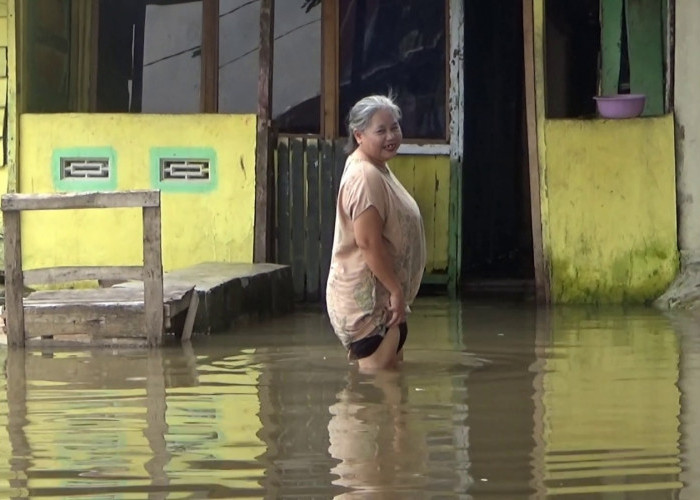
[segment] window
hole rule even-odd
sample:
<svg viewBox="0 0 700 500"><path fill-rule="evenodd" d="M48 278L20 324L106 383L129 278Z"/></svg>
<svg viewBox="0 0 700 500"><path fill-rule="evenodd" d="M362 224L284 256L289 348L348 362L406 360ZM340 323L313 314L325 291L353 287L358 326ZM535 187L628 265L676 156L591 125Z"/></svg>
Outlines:
<svg viewBox="0 0 700 500"><path fill-rule="evenodd" d="M593 97L597 94L598 62L600 46L599 0L579 0L572 2L565 0L546 0L546 115L551 118L591 116L595 115L595 104Z"/></svg>
<svg viewBox="0 0 700 500"><path fill-rule="evenodd" d="M273 79L273 118L281 132L290 133L305 133L320 134L321 122L321 7L319 3L305 7L301 4L301 0L277 0L275 4L275 33Z"/></svg>
<svg viewBox="0 0 700 500"><path fill-rule="evenodd" d="M219 111L226 113L257 113L257 92L259 69L259 51L260 5L259 1L243 0L220 0L219 9Z"/></svg>
<svg viewBox="0 0 700 500"><path fill-rule="evenodd" d="M630 93L646 94L645 116L664 114L667 89L665 78L667 0L579 0L575 2L564 0L546 0L546 46L546 116L552 118L595 116L594 96Z"/></svg>
<svg viewBox="0 0 700 500"><path fill-rule="evenodd" d="M34 0L19 3L22 35L20 105L23 112L108 112L195 113L205 111L228 113L256 113L258 104L260 0ZM345 135L345 119L352 103L371 93L394 93L403 112L402 124L405 138L445 143L448 134L447 91L447 0L276 0L275 5L272 115L279 132L301 134Z"/></svg>
<svg viewBox="0 0 700 500"><path fill-rule="evenodd" d="M31 2L20 2L23 43L21 75L22 79L22 110L29 112L60 112L77 111L190 113L199 110L201 69L202 1L161 2L140 0L35 0Z"/></svg>
<svg viewBox="0 0 700 500"><path fill-rule="evenodd" d="M358 99L369 94L394 92L403 111L402 127L405 138L447 140L446 81L447 82L446 52L447 48L446 25L446 2L437 0L428 2L423 0L340 0L339 19L339 131L346 132L345 120L350 108Z"/></svg>

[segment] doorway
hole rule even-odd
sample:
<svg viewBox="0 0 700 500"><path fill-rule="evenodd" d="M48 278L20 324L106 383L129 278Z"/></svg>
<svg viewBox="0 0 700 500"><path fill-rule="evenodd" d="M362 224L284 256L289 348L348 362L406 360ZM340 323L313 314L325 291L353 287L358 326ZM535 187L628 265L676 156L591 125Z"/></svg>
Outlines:
<svg viewBox="0 0 700 500"><path fill-rule="evenodd" d="M532 226L531 222L524 78L524 56L522 0L501 0L493 3L480 0L465 0L465 116L464 131L462 252L462 288L464 293L516 293L529 295L534 292L534 276Z"/></svg>

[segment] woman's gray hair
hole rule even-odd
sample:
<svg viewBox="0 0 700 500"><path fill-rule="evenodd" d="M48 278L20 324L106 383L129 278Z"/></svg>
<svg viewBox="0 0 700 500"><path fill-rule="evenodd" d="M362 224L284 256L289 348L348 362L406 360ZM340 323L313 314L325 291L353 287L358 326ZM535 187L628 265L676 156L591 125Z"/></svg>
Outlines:
<svg viewBox="0 0 700 500"><path fill-rule="evenodd" d="M397 121L401 119L401 111L399 107L395 102L393 95L386 96L382 95L372 95L363 98L356 103L351 109L348 115L347 125L348 131L348 140L344 148L346 153L351 153L357 148L358 144L355 138L354 133L358 131L362 132L367 128L374 114L381 109L387 109L392 112Z"/></svg>

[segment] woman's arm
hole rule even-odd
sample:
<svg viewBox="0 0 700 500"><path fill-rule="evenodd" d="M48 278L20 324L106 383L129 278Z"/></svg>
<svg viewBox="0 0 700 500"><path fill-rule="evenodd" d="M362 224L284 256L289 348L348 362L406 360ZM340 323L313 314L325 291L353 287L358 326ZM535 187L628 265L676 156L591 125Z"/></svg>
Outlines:
<svg viewBox="0 0 700 500"><path fill-rule="evenodd" d="M393 269L393 265L382 236L383 222L376 207L370 206L359 215L353 222L356 243L361 250L369 268L376 277L391 294L389 308L392 315L386 326L391 327L405 321L405 301L402 289Z"/></svg>

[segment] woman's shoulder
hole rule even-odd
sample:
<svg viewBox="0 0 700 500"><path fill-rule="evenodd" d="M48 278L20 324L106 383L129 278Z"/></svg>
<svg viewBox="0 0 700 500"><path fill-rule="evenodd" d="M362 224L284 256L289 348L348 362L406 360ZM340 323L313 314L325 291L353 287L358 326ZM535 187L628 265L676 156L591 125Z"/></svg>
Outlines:
<svg viewBox="0 0 700 500"><path fill-rule="evenodd" d="M373 164L368 160L352 155L347 158L345 167L344 176L349 179L361 180L371 180L380 179L382 176L382 172Z"/></svg>

